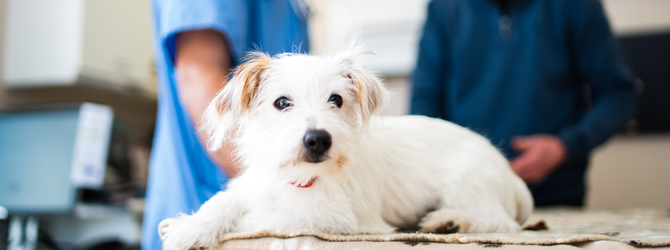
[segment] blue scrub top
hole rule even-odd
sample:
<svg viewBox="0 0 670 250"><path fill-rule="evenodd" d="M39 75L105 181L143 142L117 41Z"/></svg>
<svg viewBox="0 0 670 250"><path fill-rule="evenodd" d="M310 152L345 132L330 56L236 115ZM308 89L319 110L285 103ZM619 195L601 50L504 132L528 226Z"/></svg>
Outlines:
<svg viewBox="0 0 670 250"><path fill-rule="evenodd" d="M491 0L434 0L430 3L421 41L416 69L414 73L411 113L443 118L467 127L486 136L510 158L518 156L510 147L511 137L544 133L559 136L566 145L568 156L564 163L541 183L529 186L537 205L581 205L586 190L584 176L590 152L621 128L633 112L636 100L634 85L635 77L620 53L599 0L510 0L509 13L505 14ZM585 97L589 93L590 103Z"/></svg>
<svg viewBox="0 0 670 250"><path fill-rule="evenodd" d="M190 213L198 210L201 205L217 192L224 188L228 178L210 159L197 137L194 122L179 101L174 66L175 34L184 31L198 29L216 29L227 37L234 63L237 64L247 51L260 50L272 54L287 52L307 52L308 42L305 13L301 12L298 0L275 0L271 1L257 0L153 0L152 7L154 18L154 51L159 84L158 114L150 166L143 226L142 249L162 249L162 243L157 232L157 226L163 219L177 216L180 213Z"/></svg>

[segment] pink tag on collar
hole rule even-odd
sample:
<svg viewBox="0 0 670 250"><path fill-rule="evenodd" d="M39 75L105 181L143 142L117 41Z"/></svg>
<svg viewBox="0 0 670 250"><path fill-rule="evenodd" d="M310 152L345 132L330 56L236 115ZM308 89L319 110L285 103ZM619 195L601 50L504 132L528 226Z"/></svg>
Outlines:
<svg viewBox="0 0 670 250"><path fill-rule="evenodd" d="M291 182L289 182L290 184L295 186L299 188L307 188L312 186L313 182L317 177L315 177L310 180L309 180L307 184L303 185L296 185L296 182L295 181Z"/></svg>

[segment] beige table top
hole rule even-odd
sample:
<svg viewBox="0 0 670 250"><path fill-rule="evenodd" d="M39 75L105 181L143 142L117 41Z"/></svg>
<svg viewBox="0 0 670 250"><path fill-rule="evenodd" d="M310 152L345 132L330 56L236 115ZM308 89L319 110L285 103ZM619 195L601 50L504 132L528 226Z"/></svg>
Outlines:
<svg viewBox="0 0 670 250"><path fill-rule="evenodd" d="M531 231L526 230L512 234L451 234L447 235L429 234L356 235L333 235L310 231L289 232L281 230L267 230L251 233L226 235L222 240L222 244L214 250L235 249L293 249L297 250L318 249L485 249L493 248L500 249L573 249L577 248L588 249L613 249L670 248L670 209L635 209L613 210L582 210L561 208L539 209L528 219L529 225L545 220L549 230Z"/></svg>

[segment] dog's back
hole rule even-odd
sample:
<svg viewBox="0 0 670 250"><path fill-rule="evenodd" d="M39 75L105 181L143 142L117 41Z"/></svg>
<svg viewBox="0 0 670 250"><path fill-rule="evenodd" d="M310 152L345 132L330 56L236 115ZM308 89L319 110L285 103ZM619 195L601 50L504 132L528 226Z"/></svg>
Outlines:
<svg viewBox="0 0 670 250"><path fill-rule="evenodd" d="M386 220L397 226L401 222L405 224L417 220L426 213L426 209L434 209L445 205L466 207L478 200L487 199L493 204L502 204L507 216L522 224L532 211L533 204L531 195L524 182L511 171L508 161L501 154L486 138L467 129L443 120L419 116L399 116L397 117L377 117L370 126L371 132L366 141L367 145L363 145L366 160L378 160L380 180L385 180L380 192L389 192L383 196L388 198L385 213ZM444 193L437 197L435 193ZM374 167L375 163L367 162ZM472 195L480 197L467 197ZM482 193L481 190L489 190Z"/></svg>

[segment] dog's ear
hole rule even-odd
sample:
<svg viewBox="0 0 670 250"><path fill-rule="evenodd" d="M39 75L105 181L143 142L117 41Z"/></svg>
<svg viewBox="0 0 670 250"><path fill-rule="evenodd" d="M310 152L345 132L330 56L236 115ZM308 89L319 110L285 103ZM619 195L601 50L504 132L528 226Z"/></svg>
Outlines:
<svg viewBox="0 0 670 250"><path fill-rule="evenodd" d="M387 102L389 98L389 93L385 88L379 78L369 70L363 66L360 57L370 53L357 47L353 47L340 55L338 59L344 66L344 76L349 79L354 85L360 108L361 118L365 121L381 107L383 107Z"/></svg>
<svg viewBox="0 0 670 250"><path fill-rule="evenodd" d="M250 109L252 102L255 98L265 73L272 61L268 55L260 52L254 52L247 56L244 63L235 68L225 86L221 89L210 103L205 111L201 122L200 129L209 137L207 145L209 150L213 151L219 149L225 140L235 137L240 125L240 116Z"/></svg>
<svg viewBox="0 0 670 250"><path fill-rule="evenodd" d="M241 113L249 109L252 101L256 96L259 87L262 81L263 74L268 68L273 60L266 54L261 52L255 52L249 54L245 59L244 63L235 68L235 70L231 73L232 77L221 92L227 95L226 98L220 98L219 94L215 100L219 102L218 108L220 112L225 112L227 109Z"/></svg>

